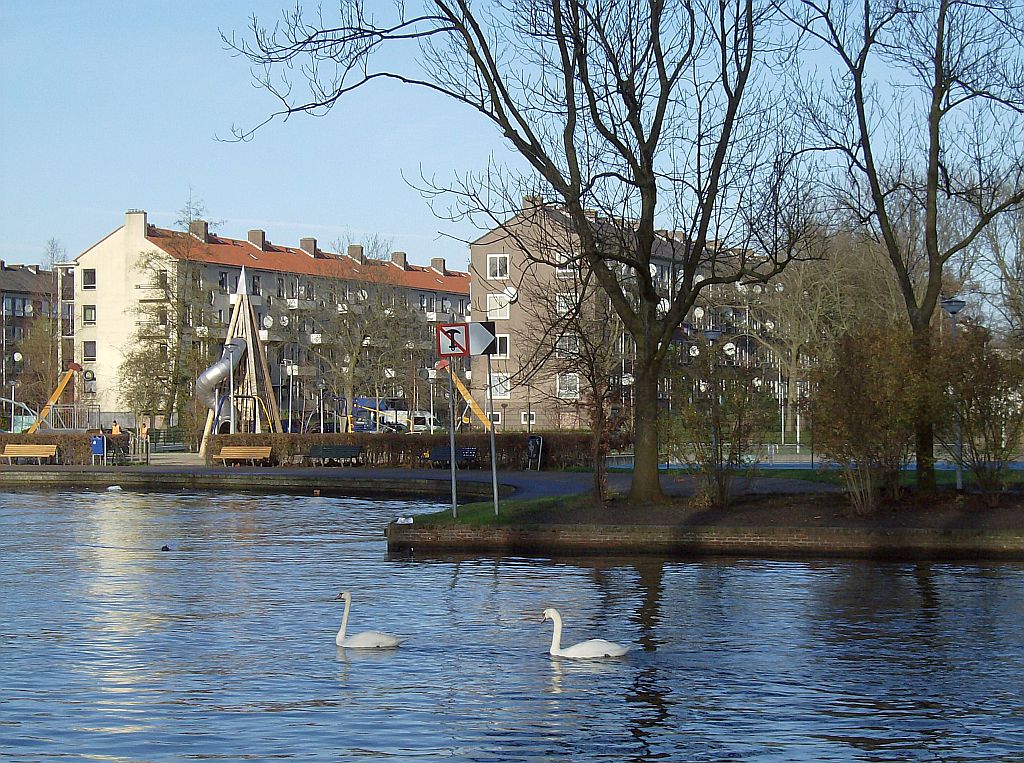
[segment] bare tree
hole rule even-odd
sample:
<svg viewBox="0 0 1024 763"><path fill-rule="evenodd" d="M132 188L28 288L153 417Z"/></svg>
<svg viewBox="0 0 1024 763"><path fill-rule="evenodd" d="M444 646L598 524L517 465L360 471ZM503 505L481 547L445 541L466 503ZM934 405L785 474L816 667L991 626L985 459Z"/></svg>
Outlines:
<svg viewBox="0 0 1024 763"><path fill-rule="evenodd" d="M802 31L832 57L818 69L818 80L803 87L810 95L805 115L819 145L836 158L831 187L847 213L866 226L884 247L898 282L911 328L910 348L923 378L932 356L930 324L951 267L968 254L991 223L1024 200L1024 90L1020 4L1009 0L980 4L965 0L924 0L916 4L884 0L839 1L794 0L779 4ZM934 428L929 410L918 411L915 445L919 487L934 489Z"/></svg>
<svg viewBox="0 0 1024 763"><path fill-rule="evenodd" d="M394 16L378 23L360 0L342 0L338 21L330 26L321 14L308 21L300 8L285 13L281 22L268 30L254 18L248 40L225 39L228 45L254 62L256 80L281 100L276 116L325 113L349 92L381 78L423 87L470 108L494 125L529 168L526 177L493 166L438 191L455 192L451 214L482 215L489 227L502 224L527 187L539 193L542 208L557 207L579 243L579 265L590 272L635 343L635 471L630 497L639 502L662 498L658 477L657 387L671 338L701 290L715 283L770 277L793 255L805 226L801 214L790 214L803 194L789 148L779 84L769 67L786 50L768 0L652 0L648 5L627 0L498 0L480 5L466 0L424 0L418 13L397 2ZM673 230L667 288L659 290L652 267L660 227ZM386 51L413 45L420 55L403 72ZM300 88L287 77L300 71Z"/></svg>

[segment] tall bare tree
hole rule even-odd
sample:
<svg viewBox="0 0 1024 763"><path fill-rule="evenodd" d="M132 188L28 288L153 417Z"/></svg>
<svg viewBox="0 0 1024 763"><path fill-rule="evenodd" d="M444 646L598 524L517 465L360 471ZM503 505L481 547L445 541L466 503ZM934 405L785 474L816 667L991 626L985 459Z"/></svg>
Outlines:
<svg viewBox="0 0 1024 763"><path fill-rule="evenodd" d="M889 258L904 301L911 328L910 349L922 373L931 362L931 323L951 266L971 251L990 224L1024 199L1024 62L1022 38L1024 8L1013 0L978 3L968 0L924 0L914 3L886 0L822 2L818 0L780 0L780 5L801 30L830 55L826 63L819 58L818 80L804 86L810 95L805 116L819 145L836 159L831 179L835 198L882 243ZM934 489L934 428L929 410L920 410L915 439L919 487Z"/></svg>
<svg viewBox="0 0 1024 763"><path fill-rule="evenodd" d="M254 18L247 40L225 39L230 47L251 59L257 81L281 100L276 116L326 112L348 93L382 78L423 87L470 108L492 123L529 168L523 177L494 166L454 184L453 214L480 214L499 225L527 187L539 192L542 207L558 207L565 215L579 244L580 264L590 271L635 343L635 469L630 498L647 502L663 497L658 480L657 387L672 336L702 289L716 283L771 276L793 254L804 226L801 215L788 214L802 194L789 148L779 84L769 68L786 49L769 0L574 0L499 0L481 4L463 0L422 0L417 10L400 1L389 18L378 21L360 0L342 0L336 24L319 15L308 21L298 7L269 30ZM658 228L674 229L667 290L658 289L652 268ZM388 50L416 47L417 57L388 58ZM301 71L299 84L287 78Z"/></svg>

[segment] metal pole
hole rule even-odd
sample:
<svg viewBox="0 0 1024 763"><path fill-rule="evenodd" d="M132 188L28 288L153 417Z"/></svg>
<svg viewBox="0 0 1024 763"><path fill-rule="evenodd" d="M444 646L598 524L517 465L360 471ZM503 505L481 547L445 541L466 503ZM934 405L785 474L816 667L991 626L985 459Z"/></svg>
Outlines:
<svg viewBox="0 0 1024 763"><path fill-rule="evenodd" d="M294 392L293 388L294 376L294 362L290 362L288 366L288 390L289 394L288 403L288 429L289 433L294 433L293 412L293 404Z"/></svg>
<svg viewBox="0 0 1024 763"><path fill-rule="evenodd" d="M496 457L496 451L494 419L494 395L492 383L491 368L491 355L487 354L487 372L488 376L487 383L489 410L489 418L490 422L489 431L492 480L492 488L494 511L495 515L498 516L498 491Z"/></svg>
<svg viewBox="0 0 1024 763"><path fill-rule="evenodd" d="M449 406L450 422L449 427L450 461L451 494L453 518L457 518L457 498L456 475L455 427L455 404L453 374L454 373L449 361L447 368L449 387Z"/></svg>
<svg viewBox="0 0 1024 763"><path fill-rule="evenodd" d="M324 431L323 416L323 389L321 386L318 391L319 391L319 400L318 404L319 412L319 427L321 435Z"/></svg>
<svg viewBox="0 0 1024 763"><path fill-rule="evenodd" d="M957 450L957 455L955 467L956 473L956 492L959 494L963 492L962 457L963 444L962 435L962 425L960 415L957 415L956 424ZM956 313L951 314L952 324L952 329L951 333L954 346L956 346L957 341L957 324Z"/></svg>
<svg viewBox="0 0 1024 763"><path fill-rule="evenodd" d="M234 378L233 373L234 365L233 361L234 357L233 353L229 353L229 433L234 435L236 426L235 415L234 392Z"/></svg>
<svg viewBox="0 0 1024 763"><path fill-rule="evenodd" d="M429 431L431 435L434 434L434 422L435 414L434 401L433 386L434 380L430 376L430 371L428 368L428 383L430 403L430 410L431 418L429 424Z"/></svg>

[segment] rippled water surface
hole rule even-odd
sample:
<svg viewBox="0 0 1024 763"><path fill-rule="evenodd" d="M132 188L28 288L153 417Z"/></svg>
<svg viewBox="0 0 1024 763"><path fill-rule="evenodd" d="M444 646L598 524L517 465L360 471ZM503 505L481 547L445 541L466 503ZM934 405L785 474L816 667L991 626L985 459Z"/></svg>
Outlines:
<svg viewBox="0 0 1024 763"><path fill-rule="evenodd" d="M10 760L89 759L144 761L199 759L404 760L751 761L800 760L1024 761L1024 568L1018 565L898 564L701 560L388 557L381 531L390 518L435 508L424 504L278 496L103 492L0 495L0 756ZM626 659L574 663L546 655L551 626L539 620L548 605L562 610L568 642L599 636L634 645ZM349 630L381 629L409 637L404 647L386 653L337 649L333 641L343 612L335 597L344 587L355 594Z"/></svg>

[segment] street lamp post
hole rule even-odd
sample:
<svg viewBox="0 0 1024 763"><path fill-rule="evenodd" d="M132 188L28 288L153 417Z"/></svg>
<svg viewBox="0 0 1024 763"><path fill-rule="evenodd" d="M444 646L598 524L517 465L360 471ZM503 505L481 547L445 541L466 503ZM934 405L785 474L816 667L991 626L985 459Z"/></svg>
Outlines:
<svg viewBox="0 0 1024 763"><path fill-rule="evenodd" d="M13 363L10 376L11 392L11 407L10 430L14 434L15 410L15 385L17 374L17 364L22 361L23 356L20 352L15 351L12 356Z"/></svg>
<svg viewBox="0 0 1024 763"><path fill-rule="evenodd" d="M318 394L319 398L318 402L319 420L319 430L321 434L324 432L323 409L323 394L326 387L326 383L321 377L317 383Z"/></svg>
<svg viewBox="0 0 1024 763"><path fill-rule="evenodd" d="M957 340L957 315L965 306L965 301L958 298L947 298L940 301L942 309L950 316L952 324L951 335L955 347ZM955 465L956 473L956 490L958 494L963 492L962 465L962 452L963 448L962 433L962 427L959 415L956 416L956 424L957 452Z"/></svg>

